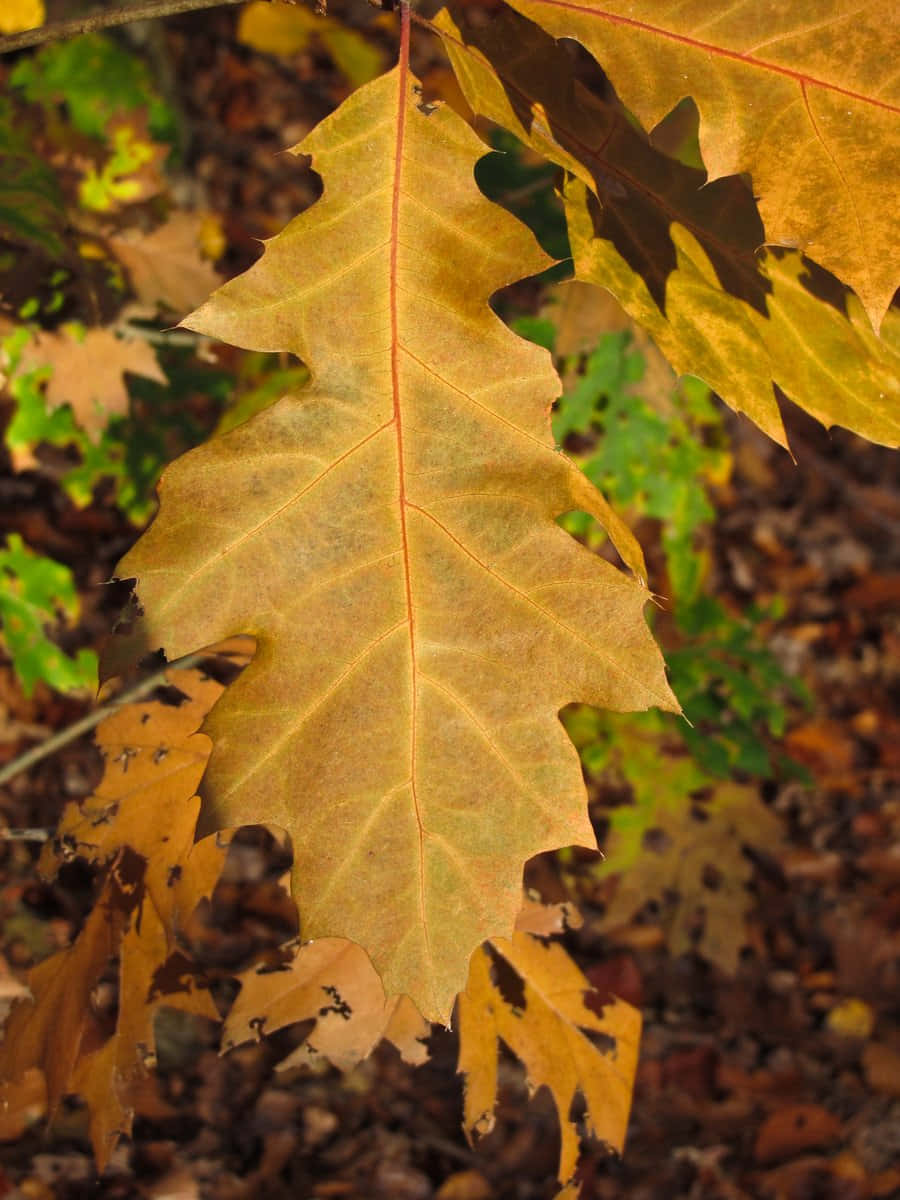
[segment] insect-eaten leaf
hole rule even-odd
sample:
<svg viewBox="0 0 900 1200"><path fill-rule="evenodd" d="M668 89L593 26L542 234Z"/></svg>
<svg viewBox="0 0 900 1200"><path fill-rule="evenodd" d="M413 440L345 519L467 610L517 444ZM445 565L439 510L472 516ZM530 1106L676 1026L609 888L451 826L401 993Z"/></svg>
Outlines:
<svg viewBox="0 0 900 1200"><path fill-rule="evenodd" d="M187 961L167 953L167 932L145 886L145 860L126 849L117 856L101 895L73 946L47 959L31 971L28 982L32 998L18 1001L9 1015L0 1047L0 1078L8 1082L7 1102L17 1100L16 1081L38 1068L46 1077L48 1110L52 1117L65 1094L78 1093L85 1097L90 1111L90 1134L99 1170L104 1168L120 1135L130 1133L133 1112L131 1100L133 1086L144 1076L154 1057L154 1018L160 1007L173 1007L215 1020L219 1012Z"/></svg>
<svg viewBox="0 0 900 1200"><path fill-rule="evenodd" d="M561 945L544 942L526 933L516 933L511 941L499 939L473 954L467 988L459 998L460 1071L465 1075L464 1124L468 1133L485 1133L492 1129L497 1098L499 1042L503 1042L524 1065L530 1088L547 1087L553 1096L561 1127L560 1181L566 1185L574 1177L579 1153L579 1133L571 1118L572 1103L580 1094L586 1105L587 1131L619 1152L623 1149L637 1061L641 1024L640 1011L618 998L598 1012L585 1003L592 986Z"/></svg>
<svg viewBox="0 0 900 1200"><path fill-rule="evenodd" d="M344 1071L360 1063L383 1038L396 1046L405 1061L418 1065L429 1057L425 1042L431 1028L406 995L386 1000L380 979L362 948L343 939L323 939L287 949L287 961L275 968L265 964L240 975L241 991L226 1020L223 1044L228 1048L299 1021L315 1020L315 1027L301 1045L278 1065L283 1069L324 1059Z"/></svg>

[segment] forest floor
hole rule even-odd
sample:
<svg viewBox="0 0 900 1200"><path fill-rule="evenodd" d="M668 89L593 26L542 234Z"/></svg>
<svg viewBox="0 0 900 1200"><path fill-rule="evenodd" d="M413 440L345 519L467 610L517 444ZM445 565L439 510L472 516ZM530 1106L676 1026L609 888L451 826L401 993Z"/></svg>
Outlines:
<svg viewBox="0 0 900 1200"><path fill-rule="evenodd" d="M751 852L750 913L737 971L730 977L695 953L671 955L663 913L647 912L613 932L601 922L607 895L578 858L570 867L585 921L565 942L601 994L612 991L642 1008L645 1023L627 1148L620 1160L588 1140L580 1166L584 1200L887 1200L900 1194L900 510L895 455L840 431L828 434L793 408L786 416L796 463L741 419L726 416L734 463L730 480L715 491L717 518L709 536L711 589L734 613L781 596L783 613L769 624L769 643L783 665L810 689L811 707L793 707L784 746L810 773L811 783L767 781L757 786L763 803L783 820L785 842ZM552 1103L542 1090L529 1100L519 1067L505 1058L496 1128L471 1147L461 1132L462 1095L453 1031L434 1030L429 1063L414 1069L384 1046L353 1073L274 1070L299 1035L293 1028L219 1057L215 1029L187 1021L162 1031L158 1078L138 1104L133 1140L119 1148L102 1179L94 1173L81 1103L67 1101L51 1127L0 1125L0 1197L49 1199L163 1197L437 1200L551 1200L560 1139ZM313 199L308 178L278 150L296 141L341 98L334 78L306 53L289 67L233 43L233 14L221 13L169 21L164 43L192 139L185 188L223 218L231 273L256 257L257 243ZM0 475L0 532L13 532L74 569L82 597L81 643L99 645L115 618L120 594L104 585L137 532L103 497L78 510L43 472L12 472L7 463ZM36 875L37 843L0 840L0 1002L36 961L72 940L94 895L92 872L74 863L48 883ZM291 905L274 883L285 865L268 838L248 834L215 895L217 960L233 964L292 933ZM90 737L72 743L0 789L0 824L52 832L65 803L90 793L100 769ZM28 700L0 658L0 765L81 716L90 705L40 688ZM562 868L547 855L528 874L549 901L562 896ZM608 797L597 779L589 781L593 813L602 836Z"/></svg>

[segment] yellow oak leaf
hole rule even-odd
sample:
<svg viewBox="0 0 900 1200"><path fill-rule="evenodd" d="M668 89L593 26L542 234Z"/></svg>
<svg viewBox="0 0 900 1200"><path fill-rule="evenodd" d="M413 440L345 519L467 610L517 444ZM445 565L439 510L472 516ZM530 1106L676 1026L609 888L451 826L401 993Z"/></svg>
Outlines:
<svg viewBox="0 0 900 1200"><path fill-rule="evenodd" d="M896 250L896 185L900 146L900 85L895 67L900 54L900 29L893 0L877 0L862 6L855 0L833 0L825 10L817 0L761 7L752 0L513 0L512 6L554 37L579 40L600 63L623 102L649 130L686 96L694 98L700 115L700 149L711 178L749 173L765 227L765 241L801 249L855 290L876 330L900 282Z"/></svg>
<svg viewBox="0 0 900 1200"><path fill-rule="evenodd" d="M381 975L386 995L408 994L426 1018L447 1020L473 950L487 938L511 932L520 906L522 864L540 850L572 843L594 846L578 758L557 717L573 698L619 710L676 705L642 612L648 594L642 584L586 551L555 524L560 513L581 508L603 522L627 563L640 573L643 559L632 535L572 462L554 448L548 414L559 385L546 352L517 338L494 316L487 299L504 284L548 263L524 227L481 195L472 174L483 145L451 109L422 103L416 82L402 66L359 90L297 147L324 179L323 197L267 244L263 257L185 321L190 328L258 350L292 352L309 366L313 383L182 458L163 478L159 516L117 572L136 582L143 616L106 662L115 669L160 646L172 658L243 631L257 639L257 656L207 720L214 747L203 789L202 830L254 823L279 826L291 833L294 851L293 889L305 938L341 937L363 946Z"/></svg>
<svg viewBox="0 0 900 1200"><path fill-rule="evenodd" d="M434 20L471 108L516 133L522 141L572 174L564 195L577 278L608 290L652 337L678 373L699 376L732 407L750 417L772 438L786 446L786 437L773 384L828 426L840 424L888 446L900 443L900 314L892 309L883 320L880 340L874 333L858 298L834 282L824 294L813 265L796 250L760 251L767 237L750 191L736 175L707 182L704 171L667 157L617 108L577 81L570 56L537 26L506 9L489 23L477 23L445 10Z"/></svg>

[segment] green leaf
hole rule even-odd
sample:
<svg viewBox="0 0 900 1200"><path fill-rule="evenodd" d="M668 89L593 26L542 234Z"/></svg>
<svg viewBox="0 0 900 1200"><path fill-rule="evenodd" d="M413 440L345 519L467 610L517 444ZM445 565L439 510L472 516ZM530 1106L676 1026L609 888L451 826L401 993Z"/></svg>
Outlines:
<svg viewBox="0 0 900 1200"><path fill-rule="evenodd" d="M140 58L125 51L107 36L91 34L45 47L32 57L20 59L10 74L10 83L23 91L28 101L51 105L65 101L75 128L87 135L105 140L109 121L118 113L147 108L149 129L157 140L173 142L176 136L175 115L162 99L147 66Z"/></svg>
<svg viewBox="0 0 900 1200"><path fill-rule="evenodd" d="M62 691L95 689L97 684L97 656L92 650L81 649L74 658L64 653L46 634L47 627L58 623L61 616L70 622L78 616L79 604L71 571L63 565L30 550L18 534L9 534L5 548L0 548L0 619L3 642L26 694L31 695L38 681L43 681L53 688Z"/></svg>
<svg viewBox="0 0 900 1200"><path fill-rule="evenodd" d="M64 218L62 197L57 178L50 166L31 149L28 125L22 126L20 115L7 97L0 98L0 235L14 242L38 247L56 258L63 254L63 244L60 234Z"/></svg>

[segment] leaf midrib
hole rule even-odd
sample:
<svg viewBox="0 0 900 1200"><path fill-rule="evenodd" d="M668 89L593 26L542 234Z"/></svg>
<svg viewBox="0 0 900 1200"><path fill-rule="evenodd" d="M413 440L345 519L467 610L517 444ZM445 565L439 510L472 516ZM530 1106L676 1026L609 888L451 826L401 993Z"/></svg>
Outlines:
<svg viewBox="0 0 900 1200"><path fill-rule="evenodd" d="M389 302L391 337L390 353L393 418L397 447L398 501L400 516L401 542L410 654L410 790L416 817L419 856L418 887L419 914L427 958L433 967L434 960L431 945L425 899L425 831L417 788L417 739L418 691L414 609L412 595L407 514L408 503L406 490L402 408L400 382L400 339L398 310L400 229L400 210L403 191L402 184L409 84L409 50L410 32L409 9L405 4L401 9L401 38L397 77L398 84L397 115L394 170L392 183L389 276Z"/></svg>
<svg viewBox="0 0 900 1200"><path fill-rule="evenodd" d="M633 18L574 3L569 0L537 0L541 4L595 17L608 23L630 27L686 46L697 51L738 62L744 65L783 76L803 85L816 87L894 113L900 113L900 106L855 91L826 80L750 55Z"/></svg>

